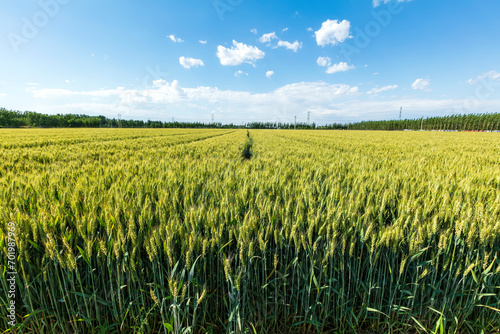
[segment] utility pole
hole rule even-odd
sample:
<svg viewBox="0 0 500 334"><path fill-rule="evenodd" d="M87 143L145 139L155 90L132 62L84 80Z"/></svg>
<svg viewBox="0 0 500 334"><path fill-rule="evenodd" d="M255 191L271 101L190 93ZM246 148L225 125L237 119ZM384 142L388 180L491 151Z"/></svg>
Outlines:
<svg viewBox="0 0 500 334"><path fill-rule="evenodd" d="M295 117L294 126L294 130L296 130L296 115Z"/></svg>
<svg viewBox="0 0 500 334"><path fill-rule="evenodd" d="M310 111L308 111L307 116L307 123L309 126L310 122Z"/></svg>
<svg viewBox="0 0 500 334"><path fill-rule="evenodd" d="M118 114L118 127L121 128L121 114Z"/></svg>
<svg viewBox="0 0 500 334"><path fill-rule="evenodd" d="M212 125L214 122L214 116L213 112L211 116L212 121Z"/></svg>
<svg viewBox="0 0 500 334"><path fill-rule="evenodd" d="M174 117L172 117L172 123L174 123Z"/></svg>
<svg viewBox="0 0 500 334"><path fill-rule="evenodd" d="M402 116L402 109L403 109L401 106L399 115L399 119L401 122Z"/></svg>
<svg viewBox="0 0 500 334"><path fill-rule="evenodd" d="M421 130L419 131L423 131L423 116L421 119Z"/></svg>

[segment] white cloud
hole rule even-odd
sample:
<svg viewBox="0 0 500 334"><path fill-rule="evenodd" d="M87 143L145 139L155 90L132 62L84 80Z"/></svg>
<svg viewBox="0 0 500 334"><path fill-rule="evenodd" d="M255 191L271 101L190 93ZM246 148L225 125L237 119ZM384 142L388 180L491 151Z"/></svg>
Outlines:
<svg viewBox="0 0 500 334"><path fill-rule="evenodd" d="M41 89L31 86L28 91L34 97L40 99L32 105L21 106L23 110L33 110L49 114L66 113L103 115L114 118L119 112L126 119L149 119L170 120L172 116L181 121L199 121L205 119L211 112L216 111L219 120L224 123L234 122L239 124L243 121L274 121L293 122L293 115L304 115L304 110L310 110L315 116L315 122L319 124L368 120L394 119L398 116L400 106L404 106L405 118L415 118L439 115L448 115L460 113L474 113L500 109L500 100L479 99L475 97L463 100L443 99L424 99L408 98L385 100L375 100L360 92L358 87L344 84L331 84L323 82L302 82L287 85L272 91L256 94L247 91L223 90L213 87L181 87L178 81L167 82L163 80L156 80L153 87L138 90L119 87L114 89L89 91L73 91L65 89Z"/></svg>
<svg viewBox="0 0 500 334"><path fill-rule="evenodd" d="M238 71L234 73L235 77L240 77L244 75L248 76L248 73L243 72L245 71L239 70Z"/></svg>
<svg viewBox="0 0 500 334"><path fill-rule="evenodd" d="M429 87L430 83L430 81L431 80L427 79L420 78L416 80L415 81L411 86L411 88L415 90L419 90L430 91Z"/></svg>
<svg viewBox="0 0 500 334"><path fill-rule="evenodd" d="M26 83L26 85L31 86L38 86L41 84L37 83Z"/></svg>
<svg viewBox="0 0 500 334"><path fill-rule="evenodd" d="M328 57L318 57L317 62L318 66L324 67L328 67L326 71L327 74L332 74L340 72L344 72L356 68L352 65L348 65L348 64L344 62L341 62L337 64L331 64L331 59Z"/></svg>
<svg viewBox="0 0 500 334"><path fill-rule="evenodd" d="M233 47L229 48L219 45L217 51L217 56L220 60L220 63L225 66L236 66L245 63L254 64L254 61L264 58L265 53L256 47L247 45L233 40Z"/></svg>
<svg viewBox="0 0 500 334"><path fill-rule="evenodd" d="M257 29L254 28L250 30L251 33L256 34L258 33Z"/></svg>
<svg viewBox="0 0 500 334"><path fill-rule="evenodd" d="M318 57L317 62L318 65L322 67L330 66L331 64L331 59L328 57Z"/></svg>
<svg viewBox="0 0 500 334"><path fill-rule="evenodd" d="M8 95L4 93L0 93L0 97L4 97Z"/></svg>
<svg viewBox="0 0 500 334"><path fill-rule="evenodd" d="M340 62L340 63L329 66L326 71L327 74L332 74L340 72L344 72L355 68L354 67L353 65L348 65L348 64L344 62Z"/></svg>
<svg viewBox="0 0 500 334"><path fill-rule="evenodd" d="M374 76L379 75L379 72L374 72L373 74Z"/></svg>
<svg viewBox="0 0 500 334"><path fill-rule="evenodd" d="M176 38L173 34L168 36L170 39L171 40L175 43L179 43L184 42L181 38Z"/></svg>
<svg viewBox="0 0 500 334"><path fill-rule="evenodd" d="M377 94L386 91L393 90L398 88L398 85L387 85L389 86L379 87L374 88L367 92L367 94Z"/></svg>
<svg viewBox="0 0 500 334"><path fill-rule="evenodd" d="M500 81L500 73L496 71L492 70L492 71L487 72L480 75L475 79L470 79L466 82L471 85L472 85L476 84L481 81Z"/></svg>
<svg viewBox="0 0 500 334"><path fill-rule="evenodd" d="M346 39L351 38L350 33L350 22L346 20L340 22L337 20L328 20L324 22L323 21L322 26L319 30L315 32L316 39L318 46L325 46L329 44L334 45L344 42Z"/></svg>
<svg viewBox="0 0 500 334"><path fill-rule="evenodd" d="M179 59L179 62L184 68L189 69L193 67L195 67L204 66L204 62L200 59L191 58L187 58L183 56L182 55Z"/></svg>
<svg viewBox="0 0 500 334"><path fill-rule="evenodd" d="M300 105L304 105L308 104L312 105L319 104L329 104L332 102L327 99L338 99L353 96L358 93L358 87L353 87L343 84L331 84L323 82L303 82L299 83L289 84L269 93L263 94L267 100L286 101L292 103L296 103ZM260 94L255 94L255 96L261 98Z"/></svg>
<svg viewBox="0 0 500 334"><path fill-rule="evenodd" d="M144 113L142 117L153 118L157 112L158 117L165 117L164 112L166 106L170 113L176 113L183 116L185 120L196 121L200 119L200 115L216 110L227 117L227 121L234 122L240 120L250 121L255 120L265 121L270 120L285 120L309 108L317 110L331 110L335 108L333 104L342 99L358 95L358 88L343 84L331 84L323 82L305 82L290 84L269 92L256 94L245 91L221 90L216 87L207 87L183 88L176 79L170 83L160 79L154 82L154 87L140 90L119 87L114 89L91 91L73 91L65 89L33 89L29 91L35 98L40 98L65 101L69 98L75 100L89 99L78 103L73 103L69 106L62 103L50 106L51 113L58 112L70 113L75 112L82 113L82 109L78 105L87 106L91 103L102 104L98 109L101 114L116 115L117 108L132 110L137 113ZM109 103L108 111L102 112L106 103ZM42 107L36 109L43 111ZM37 102L41 106L45 104Z"/></svg>
<svg viewBox="0 0 500 334"><path fill-rule="evenodd" d="M289 28L287 27L283 29L282 28L282 32L285 32L289 30Z"/></svg>
<svg viewBox="0 0 500 334"><path fill-rule="evenodd" d="M309 27L306 29L306 30L310 32L313 32L314 31L313 28Z"/></svg>
<svg viewBox="0 0 500 334"><path fill-rule="evenodd" d="M115 89L102 90L92 91L72 91L68 89L39 89L32 87L27 88L27 92L29 92L36 98L41 98L45 99L67 97L85 96L94 97L104 97L119 96L127 91L123 87L119 87Z"/></svg>
<svg viewBox="0 0 500 334"><path fill-rule="evenodd" d="M199 43L203 44L207 44L207 41L205 40L199 40Z"/></svg>
<svg viewBox="0 0 500 334"><path fill-rule="evenodd" d="M373 3L373 7L378 7L382 3L386 4L392 0L373 0L372 3ZM397 0L397 2L409 2L413 0L411 0Z"/></svg>
<svg viewBox="0 0 500 334"><path fill-rule="evenodd" d="M265 34L260 37L259 40L262 43L267 43L271 41L273 39L277 39L276 33L274 32L266 34Z"/></svg>
<svg viewBox="0 0 500 334"><path fill-rule="evenodd" d="M274 71L267 71L266 73L266 77L269 78L270 78L274 75Z"/></svg>
<svg viewBox="0 0 500 334"><path fill-rule="evenodd" d="M95 54L91 53L93 54L90 54L91 57L95 57Z"/></svg>
<svg viewBox="0 0 500 334"><path fill-rule="evenodd" d="M279 40L277 45L281 47L285 47L290 50L292 50L296 53L298 49L302 48L302 43L297 41L291 43L287 41L283 41Z"/></svg>

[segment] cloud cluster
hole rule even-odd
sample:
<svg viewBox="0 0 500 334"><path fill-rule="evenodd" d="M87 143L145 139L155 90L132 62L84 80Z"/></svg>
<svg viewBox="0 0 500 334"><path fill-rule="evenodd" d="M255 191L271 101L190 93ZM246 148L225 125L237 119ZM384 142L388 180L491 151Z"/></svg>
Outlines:
<svg viewBox="0 0 500 334"><path fill-rule="evenodd" d="M139 100L146 98L151 102L168 102L173 103L177 101L171 97L176 97L185 96L192 100L198 100L203 99L212 100L212 94L217 97L226 96L227 99L231 99L232 94L239 95L247 95L257 97L265 96L271 98L280 97L284 97L295 100L299 99L308 100L313 100L319 97L327 99L334 97L341 97L350 96L359 91L357 86L352 87L345 84L331 84L320 81L316 82L305 82L289 84L281 87L270 93L258 94L252 94L248 92L240 92L228 90L223 91L216 88L202 86L194 88L181 88L178 80L174 80L170 83L163 79L153 80L153 88L144 89L140 90L136 89L127 89L123 87L118 87L114 89L107 89L91 91L74 91L66 89L58 89L28 88L27 91L37 98L58 98L72 96L107 97L115 96L120 98L129 97L141 97ZM274 74L272 70L267 72ZM239 73L243 74L244 72L240 70Z"/></svg>
<svg viewBox="0 0 500 334"><path fill-rule="evenodd" d="M267 43L274 39L275 39L279 38L277 37L275 32L271 32L273 33L269 33L262 35L259 39L259 41L262 43Z"/></svg>
<svg viewBox="0 0 500 334"><path fill-rule="evenodd" d="M430 80L428 79L420 78L416 80L415 81L411 86L411 88L415 90L430 91L429 87L430 85Z"/></svg>
<svg viewBox="0 0 500 334"><path fill-rule="evenodd" d="M367 92L367 94L378 94L387 91L396 89L400 86L396 85L387 85L389 86L379 87L374 88Z"/></svg>
<svg viewBox="0 0 500 334"><path fill-rule="evenodd" d="M282 47L286 47L284 48L297 52L298 49L302 48L302 43L297 41L297 40L292 43L292 42L280 40L277 36L275 32L270 32L272 33L263 34L258 40L262 43L268 43L272 42L272 40L277 39L278 39L277 45L272 48ZM284 28L281 32L285 32L289 29L288 28Z"/></svg>
<svg viewBox="0 0 500 334"><path fill-rule="evenodd" d="M235 72L234 76L236 77L240 77L244 75L248 76L248 73L245 72L241 70L239 70Z"/></svg>
<svg viewBox="0 0 500 334"><path fill-rule="evenodd" d="M475 79L469 79L467 82L468 84L473 85L478 83L482 81L500 81L500 73L494 70L487 72L480 75Z"/></svg>
<svg viewBox="0 0 500 334"><path fill-rule="evenodd" d="M239 43L233 39L232 46L228 47L222 45L218 45L216 54L222 66L237 66L246 63L255 66L255 62L260 59L264 58L265 52L255 46ZM346 39L351 38L350 33L350 22L346 20L328 20L323 22L321 28L315 32L316 41L319 46L334 45L344 42ZM275 31L264 34L258 38L261 43L270 43L276 39L277 41L273 48L283 47L294 52L302 48L302 43L296 40L292 42L281 40L277 36ZM333 65L328 57L320 57L317 65L327 67L326 73L330 74L347 71L355 67L343 62ZM180 57L179 61L182 66L187 69L200 66L204 66L204 62L200 59ZM172 34L168 36L173 42L179 43L184 41ZM257 35L257 29L253 28L251 32ZM206 44L206 40L199 40L199 43ZM289 30L285 28L280 31L283 33ZM242 76L237 71L235 76Z"/></svg>
<svg viewBox="0 0 500 334"><path fill-rule="evenodd" d="M350 22L346 20L341 21L335 20L328 20L323 22L321 28L315 32L316 40L318 46L336 45L345 41L346 39L351 38L350 31Z"/></svg>
<svg viewBox="0 0 500 334"><path fill-rule="evenodd" d="M182 55L179 59L179 62L184 68L189 69L193 67L195 67L204 66L204 62L200 59L191 58L187 58L183 56Z"/></svg>
<svg viewBox="0 0 500 334"><path fill-rule="evenodd" d="M255 94L246 91L222 90L216 87L207 87L203 86L190 88L182 87L177 80L170 82L160 79L153 82L154 86L146 89L127 89L123 87L112 89L92 91L75 91L64 89L41 89L33 86L26 88L33 97L43 100L37 100L37 111L49 113L88 113L90 109L96 114L111 116L121 113L125 117L144 119L146 118L167 119L173 116L178 117L185 121L201 121L203 116L215 110L222 122L261 121L292 121L295 115L305 117L304 110L311 110L315 123L342 122L376 119L386 119L398 116L400 105L405 107L405 117L412 118L421 117L424 109L425 116L454 114L466 112L481 112L485 110L500 109L500 100L413 99L407 98L387 100L377 100L369 99L367 94L360 92L357 86L342 84L331 84L323 82L303 82L286 85L270 92ZM368 93L372 94L393 89L396 85L372 89ZM66 103L67 98L78 97L79 102Z"/></svg>
<svg viewBox="0 0 500 334"><path fill-rule="evenodd" d="M255 61L264 58L265 53L258 48L254 46L250 46L233 40L233 46L229 48L219 45L217 49L217 57L219 58L221 65L228 66L235 66L240 65L244 63L248 63L253 65Z"/></svg>
<svg viewBox="0 0 500 334"><path fill-rule="evenodd" d="M108 114L116 113L116 106L121 106L133 110L144 110L149 116L151 110L173 110L191 112L193 116L192 120L199 120L199 113L209 110L222 110L228 114L228 120L232 121L238 118L240 114L251 114L253 120L278 120L287 118L292 113L298 113L309 108L315 108L315 110L334 110L333 103L342 99L358 95L358 87L344 84L331 84L323 82L303 82L286 85L268 93L253 94L245 91L223 90L216 87L204 87L186 88L182 87L177 80L170 82L161 79L153 81L154 87L140 90L121 87L114 89L91 91L75 91L64 89L45 89L31 88L27 90L36 98L53 100L58 101L70 97L88 98L81 104L98 103L104 105L110 101L114 101L109 107ZM74 105L64 112L76 112L78 108ZM274 71L267 71L266 76L271 77ZM243 70L239 73L244 75Z"/></svg>
<svg viewBox="0 0 500 334"><path fill-rule="evenodd" d="M298 49L302 48L302 43L296 41L292 43L291 43L287 41L283 41L279 40L277 46L280 47L284 47L295 52L297 52Z"/></svg>
<svg viewBox="0 0 500 334"><path fill-rule="evenodd" d="M345 72L349 70L354 69L354 65L348 65L348 64L344 62L339 62L341 63L334 64L328 67L326 71L327 74L332 74L340 72Z"/></svg>
<svg viewBox="0 0 500 334"><path fill-rule="evenodd" d="M344 72L355 68L354 65L349 65L345 62L341 62L336 64L332 64L330 58L328 57L318 57L317 62L318 66L323 67L327 67L326 72L328 74L332 74L340 72Z"/></svg>
<svg viewBox="0 0 500 334"><path fill-rule="evenodd" d="M172 35L167 36L171 39L169 40L173 41L174 43L178 43L185 42L180 38L176 38L175 35L172 34Z"/></svg>
<svg viewBox="0 0 500 334"><path fill-rule="evenodd" d="M317 64L322 67L325 67L330 65L331 63L331 59L328 57L319 57L317 60Z"/></svg>

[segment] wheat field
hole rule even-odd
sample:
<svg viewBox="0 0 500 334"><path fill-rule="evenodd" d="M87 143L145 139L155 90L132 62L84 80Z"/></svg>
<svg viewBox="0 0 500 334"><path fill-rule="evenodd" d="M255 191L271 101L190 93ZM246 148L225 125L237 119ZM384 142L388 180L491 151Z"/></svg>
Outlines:
<svg viewBox="0 0 500 334"><path fill-rule="evenodd" d="M414 333L499 333L500 319L500 137L495 133L388 132L344 131L133 129L61 129L15 130L0 130L0 263L2 267L0 330L21 333ZM15 225L16 325L11 328L7 315L9 231Z"/></svg>

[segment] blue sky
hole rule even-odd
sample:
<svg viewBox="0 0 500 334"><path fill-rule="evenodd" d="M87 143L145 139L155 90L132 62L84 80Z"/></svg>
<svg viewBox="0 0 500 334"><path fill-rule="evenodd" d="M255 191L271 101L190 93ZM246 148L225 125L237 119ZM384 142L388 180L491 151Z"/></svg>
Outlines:
<svg viewBox="0 0 500 334"><path fill-rule="evenodd" d="M2 3L0 18L0 106L10 109L35 111L52 114L73 113L139 119L209 122L213 116L218 122L279 121L306 121L308 110L316 124L398 118L400 106L406 118L463 113L500 112L500 3L496 0L416 0L282 1L219 0L151 1L107 1L45 0L24 2L7 0Z"/></svg>

